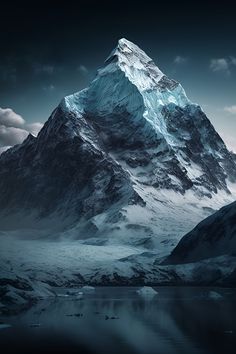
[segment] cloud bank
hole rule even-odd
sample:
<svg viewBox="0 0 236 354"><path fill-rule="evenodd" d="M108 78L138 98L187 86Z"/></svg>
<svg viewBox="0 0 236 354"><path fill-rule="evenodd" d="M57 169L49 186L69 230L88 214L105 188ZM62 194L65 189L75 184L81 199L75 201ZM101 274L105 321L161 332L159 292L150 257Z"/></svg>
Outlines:
<svg viewBox="0 0 236 354"><path fill-rule="evenodd" d="M19 115L9 108L0 108L0 154L8 149L14 145L22 143L28 135L30 133L36 136L41 129L43 125L42 123L38 122L27 124L25 120Z"/></svg>

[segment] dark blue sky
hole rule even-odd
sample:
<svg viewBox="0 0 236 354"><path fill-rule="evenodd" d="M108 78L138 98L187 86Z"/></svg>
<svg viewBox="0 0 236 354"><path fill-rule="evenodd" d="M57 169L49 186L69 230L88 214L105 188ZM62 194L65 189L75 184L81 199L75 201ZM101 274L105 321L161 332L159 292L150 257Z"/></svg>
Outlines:
<svg viewBox="0 0 236 354"><path fill-rule="evenodd" d="M233 1L218 2L214 1L169 1L165 3L161 1L95 1L77 1L75 6L72 2L50 2L50 6L44 2L17 6L1 5L0 38L1 47L0 68L0 108L10 107L28 122L45 121L62 97L86 87L98 68L115 45L119 38L124 37L134 42L147 52L167 75L181 82L190 98L201 105L206 112L218 131L232 147L236 147L236 25Z"/></svg>

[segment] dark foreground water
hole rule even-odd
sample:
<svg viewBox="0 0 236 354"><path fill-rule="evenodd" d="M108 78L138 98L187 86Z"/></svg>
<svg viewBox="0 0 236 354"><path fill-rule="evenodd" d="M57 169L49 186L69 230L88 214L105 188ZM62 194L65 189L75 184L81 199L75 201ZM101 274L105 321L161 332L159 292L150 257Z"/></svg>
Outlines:
<svg viewBox="0 0 236 354"><path fill-rule="evenodd" d="M95 294L86 294L83 299L76 299L72 297L60 297L50 301L43 301L28 311L17 316L0 318L0 350L2 354L12 353L16 354L41 353L75 353L130 354L135 353L144 354L198 354L202 353L227 354L235 353L236 343L236 291L231 289L183 288L166 287L154 288L160 293L152 298L144 298L136 293L137 288L131 287L104 287L106 288L96 288ZM219 300L208 296L211 289L224 296ZM4 328L3 323L11 325L11 327Z"/></svg>

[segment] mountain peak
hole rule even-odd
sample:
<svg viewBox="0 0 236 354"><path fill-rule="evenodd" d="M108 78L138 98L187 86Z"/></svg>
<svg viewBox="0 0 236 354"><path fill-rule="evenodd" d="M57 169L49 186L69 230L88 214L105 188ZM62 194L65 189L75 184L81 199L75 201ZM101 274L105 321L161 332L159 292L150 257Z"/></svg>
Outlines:
<svg viewBox="0 0 236 354"><path fill-rule="evenodd" d="M15 227L21 214L20 226L35 225L39 228L51 225L56 228L67 228L68 232L80 234L83 239L90 236L97 242L95 234L116 244L118 237L126 245L138 245L142 248L156 246L159 252L170 247L177 238L189 230L217 205L221 206L235 197L229 194L232 182L236 182L236 165L231 155L202 110L188 100L181 85L162 74L151 59L138 47L125 39L121 39L109 60L86 89L64 98L61 104L54 111L37 138L29 137L25 143L0 156L0 227L7 225ZM17 221L9 223L9 214Z"/></svg>
<svg viewBox="0 0 236 354"><path fill-rule="evenodd" d="M128 40L124 38L120 38L122 39L119 39L117 45L114 50L113 50L109 56L106 61L110 61L109 59L113 58L115 55L122 62L125 58L129 60L129 64L133 65L138 62L142 62L142 64L144 64L153 63L152 59L141 49L135 44Z"/></svg>
<svg viewBox="0 0 236 354"><path fill-rule="evenodd" d="M127 44L127 45L131 45L131 46L135 44L125 38L123 37L124 38L120 38L118 41L118 45Z"/></svg>
<svg viewBox="0 0 236 354"><path fill-rule="evenodd" d="M118 43L116 48L118 48L121 52L126 53L133 53L133 54L145 56L145 57L148 61L152 61L152 59L148 56L147 55L144 51L135 44L132 42L124 38L122 38L118 40Z"/></svg>
<svg viewBox="0 0 236 354"><path fill-rule="evenodd" d="M149 89L155 87L159 81L164 75L161 70L157 67L151 58L141 49L135 44L124 38L118 40L117 45L113 51L109 55L105 62L105 67L99 70L101 74L113 72L118 68L124 72L126 77L140 89Z"/></svg>

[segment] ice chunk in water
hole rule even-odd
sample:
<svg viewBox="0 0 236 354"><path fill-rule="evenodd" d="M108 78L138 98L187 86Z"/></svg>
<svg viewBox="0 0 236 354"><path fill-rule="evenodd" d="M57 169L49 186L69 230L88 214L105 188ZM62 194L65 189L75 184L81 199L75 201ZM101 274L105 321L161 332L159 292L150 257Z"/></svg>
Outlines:
<svg viewBox="0 0 236 354"><path fill-rule="evenodd" d="M142 287L141 289L137 290L137 293L142 296L147 297L152 297L158 294L158 292L151 287L147 286Z"/></svg>
<svg viewBox="0 0 236 354"><path fill-rule="evenodd" d="M93 293L95 290L95 288L91 286L84 286L80 289L85 293Z"/></svg>

